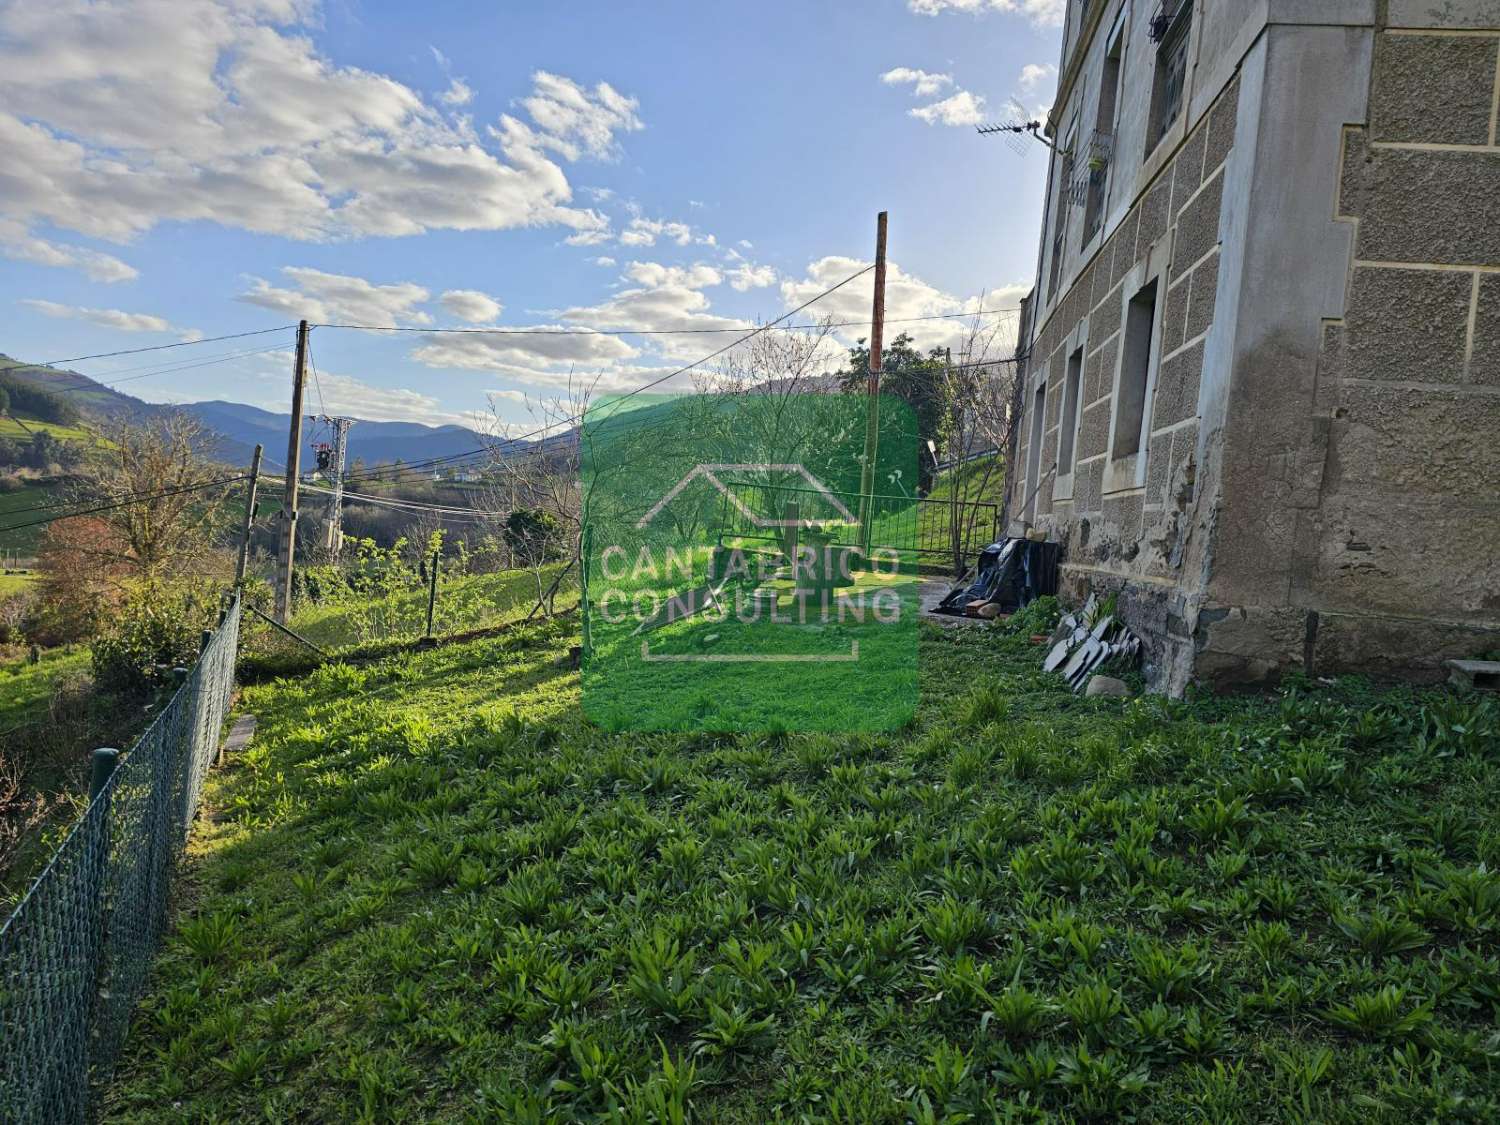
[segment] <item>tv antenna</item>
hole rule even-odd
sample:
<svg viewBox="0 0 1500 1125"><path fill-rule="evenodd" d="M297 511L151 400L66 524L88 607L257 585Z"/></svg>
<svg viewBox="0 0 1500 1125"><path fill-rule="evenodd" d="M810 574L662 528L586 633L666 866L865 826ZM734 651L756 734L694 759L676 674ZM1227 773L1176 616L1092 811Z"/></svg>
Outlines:
<svg viewBox="0 0 1500 1125"><path fill-rule="evenodd" d="M1007 145L1018 155L1025 155L1028 147L1025 137L1029 136L1049 149L1055 150L1055 145L1044 136L1042 122L1032 117L1025 107L1012 96L1006 107L1012 116L998 124L976 126L977 132L984 136L998 135L1003 137Z"/></svg>

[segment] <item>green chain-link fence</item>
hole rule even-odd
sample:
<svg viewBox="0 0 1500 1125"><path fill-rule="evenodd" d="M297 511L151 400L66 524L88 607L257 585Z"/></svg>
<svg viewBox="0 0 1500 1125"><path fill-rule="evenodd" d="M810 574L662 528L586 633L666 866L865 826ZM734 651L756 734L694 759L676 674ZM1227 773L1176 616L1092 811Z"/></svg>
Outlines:
<svg viewBox="0 0 1500 1125"><path fill-rule="evenodd" d="M203 778L214 757L231 692L240 619L237 597L178 690L91 800L89 806L0 931L0 1122L13 1123L85 1121L97 1111L97 1095L113 1067L166 922L170 886L198 801Z"/></svg>
<svg viewBox="0 0 1500 1125"><path fill-rule="evenodd" d="M999 509L997 504L960 498L935 499L874 494L868 501L871 527L870 546L915 553L923 563L961 570L999 536ZM784 517L790 504L796 504L800 518L811 520L830 519L834 511L831 502L838 501L848 513L863 512L865 503L859 494L788 486L768 486L758 482L729 479L724 482L728 490L720 502L719 531L725 539L780 541L783 534L779 528L767 529L767 523ZM856 545L859 528L849 523L840 527L844 537L834 539L837 545Z"/></svg>

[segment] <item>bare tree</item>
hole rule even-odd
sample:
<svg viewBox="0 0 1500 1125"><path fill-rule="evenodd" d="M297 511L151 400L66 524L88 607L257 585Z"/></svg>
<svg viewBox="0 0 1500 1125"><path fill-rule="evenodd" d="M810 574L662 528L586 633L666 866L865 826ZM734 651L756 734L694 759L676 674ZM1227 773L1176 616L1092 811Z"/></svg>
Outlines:
<svg viewBox="0 0 1500 1125"><path fill-rule="evenodd" d="M983 515L992 509L981 505L997 502L1004 487L1005 457L1018 416L1015 400L1018 385L1016 361L1009 356L1013 349L1013 329L1004 323L983 328L977 320L971 323L960 347L943 371L950 414L945 431L945 453L950 466L951 544L955 573L962 571L964 553Z"/></svg>
<svg viewBox="0 0 1500 1125"><path fill-rule="evenodd" d="M78 549L103 568L121 567L128 577L154 581L200 571L214 544L214 535L224 514L225 488L212 486L227 475L226 469L209 461L202 452L211 444L211 435L198 421L183 413L172 413L138 426L119 422L107 428L97 455L80 468L73 498L84 506L102 508L94 516L108 531Z"/></svg>
<svg viewBox="0 0 1500 1125"><path fill-rule="evenodd" d="M531 613L553 614L557 590L579 562L582 546L582 504L579 430L601 377L571 372L558 395L525 400L531 420L526 432L537 434L535 439L523 445L510 436L512 426L501 419L493 398L490 405L495 431L490 447L493 483L488 491L488 502L508 520L515 511L534 510L546 514L542 523L555 524L555 535L567 563L548 586L545 572L559 560L547 544L527 543L512 552L512 564L533 570L538 599Z"/></svg>

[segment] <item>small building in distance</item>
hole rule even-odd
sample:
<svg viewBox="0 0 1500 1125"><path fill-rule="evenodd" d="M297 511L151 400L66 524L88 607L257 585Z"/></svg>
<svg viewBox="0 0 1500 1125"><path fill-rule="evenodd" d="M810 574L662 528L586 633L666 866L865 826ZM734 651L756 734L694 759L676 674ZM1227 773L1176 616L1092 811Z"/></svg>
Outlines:
<svg viewBox="0 0 1500 1125"><path fill-rule="evenodd" d="M1054 143L1036 285L1023 314L1024 397L1007 497L1013 535L1030 525L1064 544L1063 592L1118 592L1121 612L1148 644L1149 683L1174 694L1195 678L1218 683L1272 679L1289 668L1440 680L1444 661L1500 648L1500 0L1068 0L1059 89L1048 127Z"/></svg>

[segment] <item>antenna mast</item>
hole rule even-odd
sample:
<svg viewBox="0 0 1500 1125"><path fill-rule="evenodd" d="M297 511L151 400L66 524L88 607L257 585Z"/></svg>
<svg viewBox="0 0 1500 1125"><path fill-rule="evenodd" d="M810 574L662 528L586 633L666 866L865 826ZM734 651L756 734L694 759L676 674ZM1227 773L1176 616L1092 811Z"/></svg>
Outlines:
<svg viewBox="0 0 1500 1125"><path fill-rule="evenodd" d="M336 561L340 553L342 542L342 510L348 430L355 423L355 419L322 415L318 420L331 426L333 431L333 441L330 449L319 448L319 467L330 473L332 486L328 512L325 522L326 545Z"/></svg>

